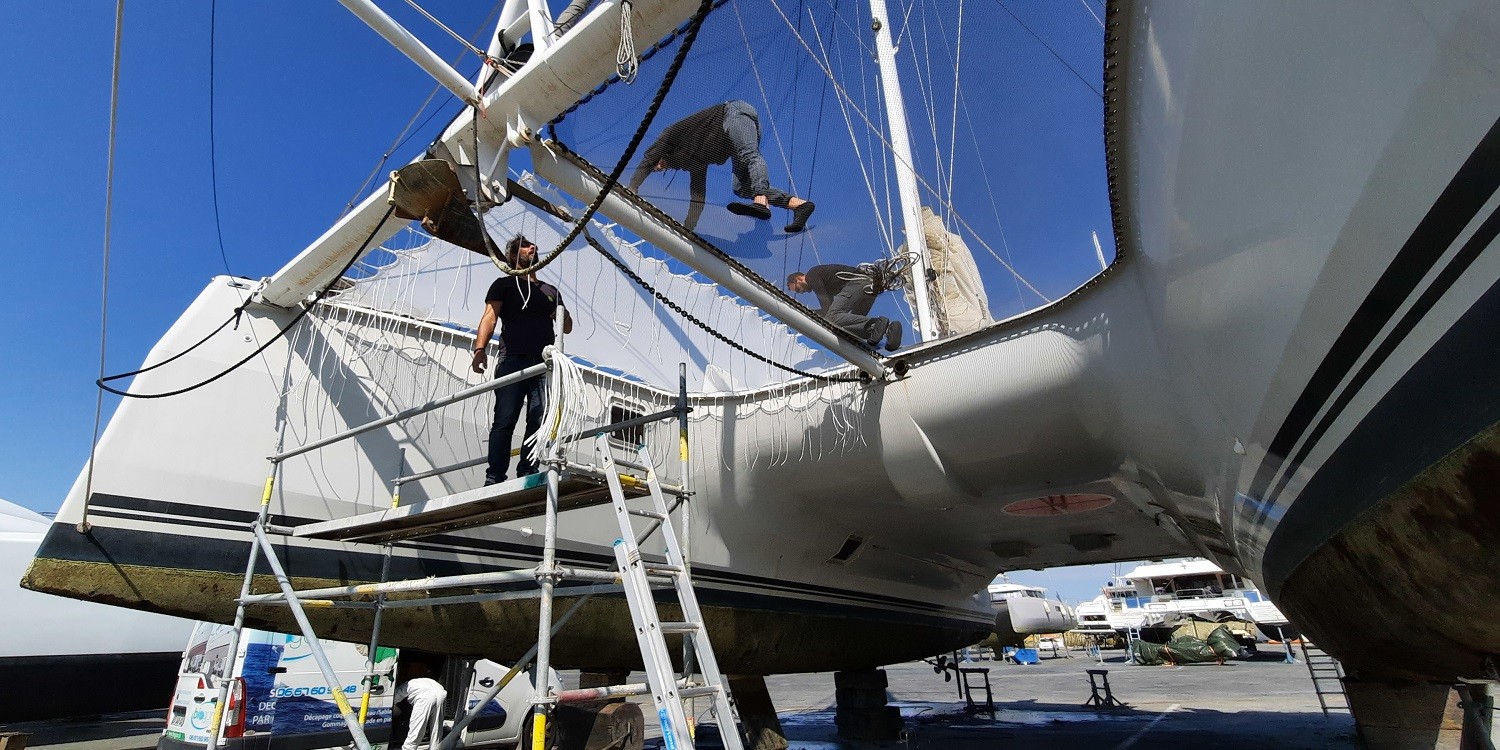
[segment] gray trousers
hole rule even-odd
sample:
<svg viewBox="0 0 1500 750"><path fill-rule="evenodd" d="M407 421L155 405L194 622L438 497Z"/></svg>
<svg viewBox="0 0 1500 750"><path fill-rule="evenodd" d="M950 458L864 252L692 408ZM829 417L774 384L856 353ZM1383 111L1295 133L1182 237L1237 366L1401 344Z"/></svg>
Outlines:
<svg viewBox="0 0 1500 750"><path fill-rule="evenodd" d="M873 281L865 276L846 283L830 302L823 315L829 322L869 341L875 340L882 335L889 324L889 320L881 315L872 317L868 314L877 296L873 289Z"/></svg>
<svg viewBox="0 0 1500 750"><path fill-rule="evenodd" d="M786 208L792 196L770 185L766 163L759 149L760 133L757 112L750 104L739 100L727 102L724 129L733 150L731 159L733 172L732 192L741 198L752 199L758 195L765 195L770 205Z"/></svg>

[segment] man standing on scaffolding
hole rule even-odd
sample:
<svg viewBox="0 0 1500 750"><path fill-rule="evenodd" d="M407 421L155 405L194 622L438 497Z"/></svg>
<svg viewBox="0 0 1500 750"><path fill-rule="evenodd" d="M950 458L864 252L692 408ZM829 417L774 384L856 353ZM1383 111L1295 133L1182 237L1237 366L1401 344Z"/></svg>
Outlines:
<svg viewBox="0 0 1500 750"><path fill-rule="evenodd" d="M553 322L561 302L560 292L552 285L538 281L534 273L523 276L503 275L490 286L485 298L485 309L478 325L471 368L475 373L484 374L488 361L487 349L496 327L500 322L501 358L495 370L495 377L502 377L542 363L544 348L555 341ZM538 432L545 409L544 377L539 376L497 389L494 417L489 439L486 485L502 482L507 478L514 432L524 404L526 415L525 439ZM506 257L513 269L535 266L537 247L521 234L507 242ZM537 473L536 463L523 447L517 463L516 477ZM563 333L572 332L572 320L565 307L563 313Z"/></svg>
<svg viewBox="0 0 1500 750"><path fill-rule="evenodd" d="M885 317L868 315L876 298L884 289L879 279L860 268L839 264L823 264L811 268L804 272L793 272L787 277L786 287L795 294L814 292L821 304L818 313L831 323L864 339L871 348L878 348L883 340L888 351L894 351L900 346L903 332L900 321L892 321Z"/></svg>
<svg viewBox="0 0 1500 750"><path fill-rule="evenodd" d="M646 150L629 183L630 190L636 191L650 173L670 169L690 171L691 206L682 224L689 230L694 229L704 205L707 166L732 161L732 192L752 202L733 202L726 207L733 213L762 220L770 220L772 204L792 211L792 219L783 229L788 233L801 232L816 205L770 186L766 163L759 149L760 131L757 111L748 103L737 99L711 106L668 126Z"/></svg>

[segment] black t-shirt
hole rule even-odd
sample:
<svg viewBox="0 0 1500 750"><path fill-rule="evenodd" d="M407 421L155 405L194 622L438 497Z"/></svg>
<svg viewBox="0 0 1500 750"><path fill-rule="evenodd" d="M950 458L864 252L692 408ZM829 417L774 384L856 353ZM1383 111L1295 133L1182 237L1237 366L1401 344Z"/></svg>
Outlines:
<svg viewBox="0 0 1500 750"><path fill-rule="evenodd" d="M501 339L505 356L541 356L543 348L555 341L553 320L560 297L558 289L544 282L532 282L521 277L503 276L492 283L486 295L485 302L500 302L499 322Z"/></svg>

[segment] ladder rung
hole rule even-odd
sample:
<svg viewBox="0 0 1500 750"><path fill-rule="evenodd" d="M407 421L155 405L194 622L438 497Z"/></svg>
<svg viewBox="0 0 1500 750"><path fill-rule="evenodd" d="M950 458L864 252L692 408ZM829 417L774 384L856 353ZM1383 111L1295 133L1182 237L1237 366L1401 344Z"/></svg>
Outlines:
<svg viewBox="0 0 1500 750"><path fill-rule="evenodd" d="M717 686L707 686L684 688L677 691L680 698L688 698L708 696L718 694L720 688Z"/></svg>
<svg viewBox="0 0 1500 750"><path fill-rule="evenodd" d="M632 515L658 520L667 520L667 515L656 511L646 510L628 509L627 512Z"/></svg>
<svg viewBox="0 0 1500 750"><path fill-rule="evenodd" d="M684 633L695 632L701 629L701 624L693 622L661 622L660 627L661 631L665 633Z"/></svg>
<svg viewBox="0 0 1500 750"><path fill-rule="evenodd" d="M655 468L643 465L631 460L616 457L614 460L615 465L640 471L651 471Z"/></svg>

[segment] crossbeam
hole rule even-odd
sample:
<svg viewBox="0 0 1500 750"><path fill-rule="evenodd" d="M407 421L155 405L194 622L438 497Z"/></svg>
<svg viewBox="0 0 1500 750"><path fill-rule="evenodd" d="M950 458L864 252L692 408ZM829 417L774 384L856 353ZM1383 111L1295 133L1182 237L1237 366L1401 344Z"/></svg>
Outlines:
<svg viewBox="0 0 1500 750"><path fill-rule="evenodd" d="M581 92L591 91L615 74L615 57L620 41L620 3L605 0L552 46L537 45L537 52L522 68L482 96L480 105L486 115L477 123L480 148L490 157L512 143L530 142L537 130L577 102ZM386 209L385 189L383 185L264 283L255 296L256 302L289 309L331 281L366 237L373 237L369 246L376 247L407 225L407 221L392 218L380 223ZM632 26L637 49L644 49L667 35L692 16L696 4L682 0L631 0ZM474 152L474 107L469 108L457 117L439 139L439 147L472 165L490 166L491 158L478 159ZM488 178L503 180L503 169Z"/></svg>

